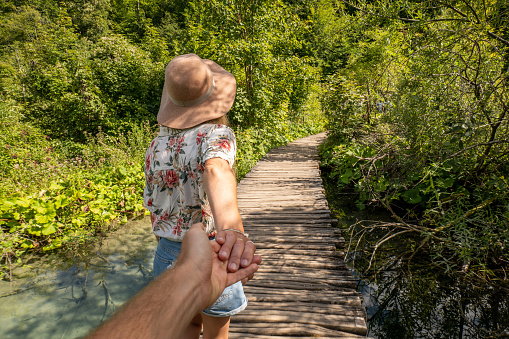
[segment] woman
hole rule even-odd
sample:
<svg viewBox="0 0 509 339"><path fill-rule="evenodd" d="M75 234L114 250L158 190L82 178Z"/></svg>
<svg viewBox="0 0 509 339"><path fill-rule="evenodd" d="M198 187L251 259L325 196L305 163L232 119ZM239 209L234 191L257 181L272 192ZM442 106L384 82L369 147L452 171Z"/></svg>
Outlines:
<svg viewBox="0 0 509 339"><path fill-rule="evenodd" d="M231 107L235 98L236 86L235 78L215 62L203 59L193 53L174 58L167 66L161 104L157 118L160 125L160 133L152 142L146 153L145 171L146 181L144 196L145 204L151 213L153 231L159 242L154 261L154 271L155 277L172 265L178 256L183 236L192 224L201 222L210 238L217 234L217 241L223 245L218 255L223 261L229 258L228 269L233 272L240 268L249 266L252 255L243 254L245 245L255 247L244 232L237 205L235 176L232 170L236 151L235 135L227 125L226 114ZM215 304L198 314L184 333L183 338L198 338L203 324L203 338L227 338L230 316L243 310L248 304L240 282L225 289Z"/></svg>

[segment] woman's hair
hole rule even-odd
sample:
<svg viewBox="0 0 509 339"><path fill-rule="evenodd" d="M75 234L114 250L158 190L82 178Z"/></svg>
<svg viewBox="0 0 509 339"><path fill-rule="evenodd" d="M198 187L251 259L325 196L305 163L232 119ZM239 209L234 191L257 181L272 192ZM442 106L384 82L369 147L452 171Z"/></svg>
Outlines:
<svg viewBox="0 0 509 339"><path fill-rule="evenodd" d="M226 114L218 118L213 119L203 122L203 124L219 124L224 125L229 127L229 122Z"/></svg>

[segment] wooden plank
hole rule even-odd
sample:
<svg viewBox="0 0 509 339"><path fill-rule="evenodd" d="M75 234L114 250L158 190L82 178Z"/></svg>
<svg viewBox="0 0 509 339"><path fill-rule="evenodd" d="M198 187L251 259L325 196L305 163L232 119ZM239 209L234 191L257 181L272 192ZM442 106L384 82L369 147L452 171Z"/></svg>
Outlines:
<svg viewBox="0 0 509 339"><path fill-rule="evenodd" d="M257 221L246 219L243 222L244 225L252 228L251 234L273 232L276 234L282 232L297 234L309 234L336 236L339 239L345 239L341 236L342 232L340 230L331 228L331 223L294 223L294 224L282 222L275 220L267 220Z"/></svg>
<svg viewBox="0 0 509 339"><path fill-rule="evenodd" d="M279 166L279 168L273 168L276 166L267 166L264 168L255 168L246 174L246 178L249 175L264 175L269 176L276 175L284 178L288 177L284 174L295 175L307 175L315 177L320 176L321 172L317 167L308 166L304 167L299 166L299 169L292 169L284 168L284 166Z"/></svg>
<svg viewBox="0 0 509 339"><path fill-rule="evenodd" d="M359 298L363 295L361 293L349 288L338 288L332 291L330 290L323 291L319 295L313 294L315 295L305 296L307 298L313 298L314 301L317 298L323 299L323 303L327 304L329 299L340 298L337 300L344 300L341 298ZM274 293L274 288L253 286L249 285L245 289L247 293L254 295L270 295ZM281 297L285 296L290 297L294 297L303 295L301 291L289 290L278 290L278 296ZM339 290L342 293L338 293Z"/></svg>
<svg viewBox="0 0 509 339"><path fill-rule="evenodd" d="M274 197L268 198L254 198L248 197L250 198L239 198L237 201L240 206L247 204L259 204L267 206L267 205L280 206L303 206L301 205L307 206L312 205L314 206L319 205L328 206L326 199L306 198L302 199L298 198L291 199Z"/></svg>
<svg viewBox="0 0 509 339"><path fill-rule="evenodd" d="M250 203L259 203L279 201L292 202L294 203L295 208L289 208L285 211L289 213L292 212L297 213L301 212L298 208L298 206L306 207L308 204L313 203L319 202L325 205L329 203L326 203L326 199L321 199L313 197L309 198L302 198L295 196L288 198L280 196L275 193L267 193L268 197L239 197L238 202L243 203L249 202ZM306 211L310 212L320 209L315 206L315 209ZM328 209L327 206L322 209Z"/></svg>
<svg viewBox="0 0 509 339"><path fill-rule="evenodd" d="M296 177L295 178L289 177L284 180L279 180L271 178L265 178L261 177L263 178L249 178L249 182L250 181L255 184L275 184L291 186L294 185L312 185L316 187L316 185L320 185L321 187L321 179L313 178L308 178L304 179Z"/></svg>
<svg viewBox="0 0 509 339"><path fill-rule="evenodd" d="M295 243L267 243L256 241L256 248L259 249L301 249L306 250L304 249L315 250L332 251L336 250L336 246L333 244L311 243L299 243L301 244Z"/></svg>
<svg viewBox="0 0 509 339"><path fill-rule="evenodd" d="M365 319L361 317L351 316L316 314L305 313L290 311L282 312L268 310L260 314L255 314L241 313L235 317L232 318L232 322L239 323L251 323L255 322L276 323L285 323L290 322L302 324L319 326L324 328L348 332L363 335L361 334L366 334Z"/></svg>
<svg viewBox="0 0 509 339"><path fill-rule="evenodd" d="M346 265L343 261L333 262L324 262L316 260L306 260L298 259L300 260L282 259L264 259L262 265L284 266L289 267L298 267L312 269L347 269Z"/></svg>
<svg viewBox="0 0 509 339"><path fill-rule="evenodd" d="M313 183L307 182L302 183L294 182L286 182L284 183L280 181L273 183L269 182L247 181L242 182L242 180L237 187L241 190L246 187L251 190L258 189L263 189L274 190L278 188L285 191L291 191L297 189L303 189L314 190L318 189L320 190L324 190L322 183L314 182Z"/></svg>
<svg viewBox="0 0 509 339"><path fill-rule="evenodd" d="M289 215L277 215L277 212L272 212L267 214L263 217L255 217L249 216L245 218L245 222L258 222L275 223L296 225L309 224L324 224L328 227L337 221L335 219L321 218L315 218L311 216L313 215L306 216L306 214L297 214L295 218L289 218Z"/></svg>
<svg viewBox="0 0 509 339"><path fill-rule="evenodd" d="M310 236L305 239L302 237L290 235L279 236L271 235L257 235L256 239L259 244L260 242L274 244L295 244L299 246L301 245L304 246L310 244L321 244L326 245L338 243L343 243L344 241L333 237L329 237L323 236L324 237L316 236Z"/></svg>
<svg viewBox="0 0 509 339"><path fill-rule="evenodd" d="M333 251L310 250L294 249L263 249L257 248L256 252L264 257L268 257L282 253L285 254L301 255L318 256L331 256L343 259L344 257L344 252L339 250Z"/></svg>
<svg viewBox="0 0 509 339"><path fill-rule="evenodd" d="M290 302L295 301L302 302L319 303L341 305L353 305L361 308L362 303L361 298L357 296L340 296L332 297L328 299L324 303L324 299L317 295L305 295L301 293L294 295L285 295L275 294L275 291L271 291L273 292L269 294L263 294L245 293L249 301L254 302L268 302L272 303L277 302Z"/></svg>
<svg viewBox="0 0 509 339"><path fill-rule="evenodd" d="M278 215L292 214L319 215L319 216L324 215L329 215L329 217L331 213L329 209L317 210L304 211L294 210L274 210L266 209L268 210L260 211L241 211L241 215L244 216L263 217L267 214L274 213L278 213Z"/></svg>
<svg viewBox="0 0 509 339"><path fill-rule="evenodd" d="M265 256L266 260L265 264L269 264L269 260L302 261L305 257L304 261L322 262L339 263L344 264L343 259L338 256L328 256L323 254L310 254L305 251L300 251L300 253L286 253L284 250L279 253L274 253L269 256Z"/></svg>
<svg viewBox="0 0 509 339"><path fill-rule="evenodd" d="M238 203L239 210L245 207L254 208L254 207L269 208L281 207L290 208L310 208L308 207L317 208L326 208L329 206L323 201L318 201L316 202L312 201L308 202L294 201L274 201L262 202L264 201L256 202L251 201L245 202L241 200Z"/></svg>
<svg viewBox="0 0 509 339"><path fill-rule="evenodd" d="M344 281L357 282L357 279L351 275L321 275L314 272L314 270L310 270L312 271L303 272L297 276L297 275L289 273L281 272L271 272L257 272L255 279L251 280L246 286L250 286L252 282L259 281L257 280L263 281L271 279L280 279L299 282L301 281L306 282L319 281L323 281L331 283Z"/></svg>
<svg viewBox="0 0 509 339"><path fill-rule="evenodd" d="M292 336L269 336L246 333L239 332L229 336L231 339L244 338L248 339L252 338L261 339L290 339L294 338L303 339L352 339L365 338L365 336L360 336L344 332L337 332L334 337L328 336L311 336L313 337L305 336L300 336L296 337Z"/></svg>
<svg viewBox="0 0 509 339"><path fill-rule="evenodd" d="M301 275L305 274L311 270L296 267L289 267L291 266L283 267L275 267L267 265L262 264L259 268L259 273L284 273L297 275ZM326 275L349 276L351 276L351 272L347 270L325 269L315 269L311 271L316 274L318 278ZM255 278L256 280L256 275Z"/></svg>
<svg viewBox="0 0 509 339"><path fill-rule="evenodd" d="M347 333L351 336L352 332L347 332L328 329L317 325L302 325L291 322L289 323L276 323L269 326L265 323L258 324L254 323L247 324L243 323L237 323L232 321L230 328L230 333L250 333L258 336L263 335L275 336L297 337L308 336L312 337L321 336L329 336L341 338L341 333Z"/></svg>
<svg viewBox="0 0 509 339"><path fill-rule="evenodd" d="M308 312L316 314L337 314L361 316L365 316L366 312L363 308L359 308L353 305L344 305L328 304L304 302L283 302L273 303L249 302L249 307L244 311L253 314L266 310L278 311L298 310L304 313Z"/></svg>
<svg viewBox="0 0 509 339"><path fill-rule="evenodd" d="M343 237L339 236L343 233L338 229L331 228L332 224L326 221L319 222L318 220L312 220L315 222L309 222L306 220L297 220L293 223L287 220L275 219L258 220L248 219L244 219L243 224L253 228L251 232L255 232L259 233L271 231L277 232L282 231L297 233L306 231L310 233L317 232L317 234L325 233L337 235L339 239Z"/></svg>
<svg viewBox="0 0 509 339"><path fill-rule="evenodd" d="M246 195L242 194L238 194L237 197L238 200L251 201L257 201L261 200L264 201L268 201L284 199L286 201L291 201L298 200L307 202L308 201L321 201L325 200L321 194L291 194L293 195L288 194L283 197L276 195L268 195L268 194L256 196L250 194Z"/></svg>
<svg viewBox="0 0 509 339"><path fill-rule="evenodd" d="M276 276L272 276L271 280L265 281L254 280L249 286L260 287L268 287L272 288L285 289L287 290L291 289L298 290L317 291L330 290L334 289L338 287L349 289L354 289L358 286L356 281L340 281L328 282L316 280L310 280L306 282L302 282L293 280L282 280Z"/></svg>
<svg viewBox="0 0 509 339"><path fill-rule="evenodd" d="M307 230L303 227L290 228L277 230L273 230L267 227L265 230L257 230L249 233L251 239L259 241L261 237L280 237L284 238L289 232L296 234L304 238L309 237L319 236L326 239L330 241L335 241L339 239L338 234L331 232L325 227L316 231L312 230Z"/></svg>
<svg viewBox="0 0 509 339"><path fill-rule="evenodd" d="M231 339L244 338L248 339L252 338L261 339L289 339L293 338L304 339L352 339L365 338L365 336L359 336L344 332L338 332L335 337L327 336L328 337L322 336L311 336L313 337L305 336L300 336L296 337L292 336L275 336L255 335L248 333L243 333L239 332L229 336Z"/></svg>

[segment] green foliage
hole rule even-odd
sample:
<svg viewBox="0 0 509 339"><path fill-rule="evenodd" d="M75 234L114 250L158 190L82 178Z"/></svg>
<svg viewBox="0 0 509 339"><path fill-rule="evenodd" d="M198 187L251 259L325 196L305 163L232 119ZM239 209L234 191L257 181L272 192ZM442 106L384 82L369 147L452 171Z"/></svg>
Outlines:
<svg viewBox="0 0 509 339"><path fill-rule="evenodd" d="M23 191L34 192L38 189L42 189L40 185L49 185L47 172L55 169L58 163L63 160L54 149L55 145L49 137L45 135L39 130L29 124L23 123L19 121L18 116L21 107L15 105L14 101L10 100L5 102L0 102L0 116L2 120L0 124L0 165L2 169L0 176L2 183L0 190L0 195Z"/></svg>
<svg viewBox="0 0 509 339"><path fill-rule="evenodd" d="M0 88L6 97L14 98L24 108L21 112L25 120L31 121L52 137L76 141L85 141L84 132L95 134L102 130L112 133L132 122L150 120L154 122L159 103L164 77L164 66L168 57L165 44L154 29L147 29L147 33L139 46L133 45L123 37L117 36L100 37L94 42L84 39L74 32L70 19L63 8L54 23L34 9L28 7L7 15L9 19L1 28L10 40L0 41L5 44L4 53L5 60L0 66Z"/></svg>
<svg viewBox="0 0 509 339"><path fill-rule="evenodd" d="M103 233L116 223L126 221L128 216L135 216L143 213L142 198L144 179L142 166L145 149L154 135L154 129L147 124L130 126L131 131L114 136L101 133L95 137L87 136L89 140L88 145L71 144L49 139L34 127L20 122L10 116L4 116L0 135L1 165L4 171L1 175L2 185L0 192L0 222L1 226L0 241L2 245L2 258L21 258L26 251L47 251L62 247L72 249L84 242L93 239L99 233ZM67 152L68 148L80 152L80 156L71 158ZM6 275L8 265L0 267Z"/></svg>
<svg viewBox="0 0 509 339"><path fill-rule="evenodd" d="M307 31L306 25L285 5L280 1L265 1L247 2L234 0L230 1L204 1L199 0L190 2L187 14L188 28L187 37L177 49L177 53L193 52L203 57L214 60L236 76L238 89L236 103L228 115L234 125L244 128L259 127L263 128L300 119L302 105L309 99L311 85L318 81L318 70L302 59L295 55L295 51L302 47L301 35Z"/></svg>
<svg viewBox="0 0 509 339"><path fill-rule="evenodd" d="M109 117L102 122L108 127L106 131L111 131L119 127L119 122L138 121L150 120L155 123L155 117L159 106L164 78L164 64L160 62L154 62L149 53L132 45L122 37L101 38L91 58L94 62L90 66L91 72L96 85L101 94L102 99L108 108ZM98 130L91 130L92 134Z"/></svg>
<svg viewBox="0 0 509 339"><path fill-rule="evenodd" d="M111 6L110 1L106 0L87 1L83 0L73 0L65 3L67 11L72 19L73 24L76 28L77 33L93 41L97 41L101 37L105 35L110 31L108 19L109 12L111 11Z"/></svg>
<svg viewBox="0 0 509 339"><path fill-rule="evenodd" d="M329 142L323 147L324 165L330 167L329 175L342 187L359 192L358 206L363 209L366 204L384 205L404 221L411 221L421 228L424 244L431 243L435 261L451 269L472 262L486 270L494 262L500 265L507 259L508 226L506 221L508 194L503 188L507 186L509 135L507 100L508 96L506 54L507 48L504 8L498 3L487 10L479 3L472 4L452 2L434 3L430 1L418 2L396 1L372 2L355 1L333 13L329 28L334 31L342 23L341 49L336 50L335 60L345 60L344 66L330 71L322 101L329 119Z"/></svg>
<svg viewBox="0 0 509 339"><path fill-rule="evenodd" d="M2 257L13 254L18 257L28 249L41 247L44 252L70 244L81 243L108 228L112 221L126 222L126 215L134 215L142 213L144 209L140 199L144 185L144 178L141 164L134 166L127 167L105 168L96 172L80 171L65 180L55 181L48 189L33 195L25 196L18 194L1 197L0 224L2 235L0 242L2 246Z"/></svg>

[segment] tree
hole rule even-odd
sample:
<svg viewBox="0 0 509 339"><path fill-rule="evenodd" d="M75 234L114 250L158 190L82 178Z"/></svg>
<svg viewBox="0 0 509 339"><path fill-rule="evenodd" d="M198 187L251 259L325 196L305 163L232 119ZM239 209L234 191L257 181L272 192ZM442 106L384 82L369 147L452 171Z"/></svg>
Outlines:
<svg viewBox="0 0 509 339"><path fill-rule="evenodd" d="M350 45L345 69L336 70L324 102L331 108L330 115L333 143L349 145L336 148L331 162L338 166L334 172L340 186L353 182L360 193L359 207L368 202L376 202L402 214L397 227L403 226L412 232L421 232L425 237L419 249L432 243L435 259L450 267L453 256L456 264L467 268L472 261L487 266L493 260L501 264L508 257L504 252L509 241L508 211L503 208L509 201L507 176L509 160L508 77L506 27L508 8L504 1L494 1L488 6L483 2L449 1L345 1L343 11L337 15L348 22L342 33ZM420 229L409 224L408 219L413 220Z"/></svg>
<svg viewBox="0 0 509 339"><path fill-rule="evenodd" d="M203 57L213 59L235 75L238 85L237 99L230 116L233 122L241 126L267 125L279 123L296 114L309 92L309 84L315 81L317 72L296 55L295 51L302 46L301 37L307 28L303 23L283 2L262 0L252 1L239 0L221 1L205 1L198 0L190 2L187 17L189 27L188 38L177 49L179 53L194 52Z"/></svg>

